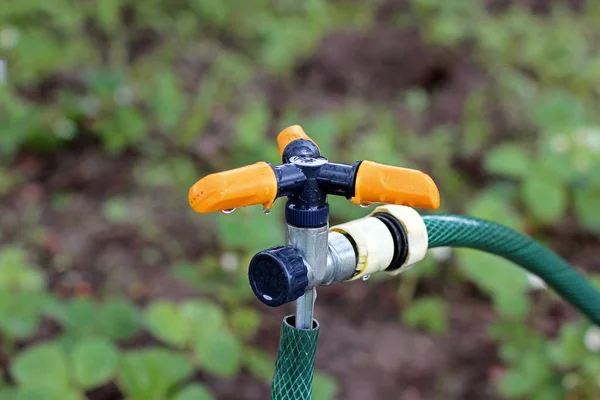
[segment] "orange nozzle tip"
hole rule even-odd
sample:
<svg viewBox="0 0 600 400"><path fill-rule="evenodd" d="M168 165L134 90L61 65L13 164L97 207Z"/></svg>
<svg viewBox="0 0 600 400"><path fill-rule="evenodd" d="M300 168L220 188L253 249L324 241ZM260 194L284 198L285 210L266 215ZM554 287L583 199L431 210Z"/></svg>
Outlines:
<svg viewBox="0 0 600 400"><path fill-rule="evenodd" d="M194 184L189 190L188 197L190 208L199 213L206 213L231 209L247 206L261 204L267 208L271 207L277 195L277 180L274 172L270 165L265 162L260 162L255 164L224 172L208 175Z"/></svg>
<svg viewBox="0 0 600 400"><path fill-rule="evenodd" d="M199 213L203 213L207 212L206 209L206 202L202 202L205 192L205 186L207 186L206 177L200 180L193 185L190 189L188 195L188 199L190 207L195 211Z"/></svg>
<svg viewBox="0 0 600 400"><path fill-rule="evenodd" d="M279 133L277 137L278 149L280 155L282 155L284 151L288 144L296 140L303 139L308 140L316 144L305 132L301 126L297 125L293 125L285 129Z"/></svg>
<svg viewBox="0 0 600 400"><path fill-rule="evenodd" d="M389 166L367 161L363 161L358 169L355 188L355 195L351 201L356 204L381 203L403 205L412 207L436 209L440 207L440 197L438 188L432 178L426 174L418 170Z"/></svg>
<svg viewBox="0 0 600 400"><path fill-rule="evenodd" d="M439 190L437 186L433 180L430 176L424 173L423 172L424 177L429 181L429 190L428 197L430 200L430 204L423 207L433 209L438 209L440 206L441 200Z"/></svg>

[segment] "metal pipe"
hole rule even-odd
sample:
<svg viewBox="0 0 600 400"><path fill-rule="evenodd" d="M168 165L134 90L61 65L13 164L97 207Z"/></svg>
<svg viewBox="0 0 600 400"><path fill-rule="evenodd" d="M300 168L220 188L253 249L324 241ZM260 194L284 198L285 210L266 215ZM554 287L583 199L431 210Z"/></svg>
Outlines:
<svg viewBox="0 0 600 400"><path fill-rule="evenodd" d="M354 275L357 264L356 251L354 246L348 238L339 232L330 232L329 231L328 239L327 272L324 280L320 282L316 282L314 286L321 285L326 286L349 279ZM310 275L309 273L309 287L311 287Z"/></svg>
<svg viewBox="0 0 600 400"><path fill-rule="evenodd" d="M297 299L296 304L296 329L311 329L314 312L314 303L316 296L316 290L314 286L310 286L310 282L324 282L327 272L328 236L328 225L314 228L302 228L287 224L287 245L297 250L309 267L309 285L304 295Z"/></svg>
<svg viewBox="0 0 600 400"><path fill-rule="evenodd" d="M312 329L312 324L314 317L314 306L316 298L316 288L306 290L305 294L296 300L296 318L295 323L297 329L303 329L307 330Z"/></svg>

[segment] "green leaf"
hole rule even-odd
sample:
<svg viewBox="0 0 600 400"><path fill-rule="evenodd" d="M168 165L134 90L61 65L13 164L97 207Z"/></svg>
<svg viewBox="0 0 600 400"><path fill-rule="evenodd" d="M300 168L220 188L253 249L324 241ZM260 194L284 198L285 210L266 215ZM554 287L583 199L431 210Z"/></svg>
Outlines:
<svg viewBox="0 0 600 400"><path fill-rule="evenodd" d="M493 298L495 307L500 314L508 318L520 318L528 312L530 308L530 303L528 299L522 296L516 296L504 291L496 292Z"/></svg>
<svg viewBox="0 0 600 400"><path fill-rule="evenodd" d="M56 320L62 323L62 322L66 320L67 310L67 303L61 299L54 296L46 296L42 311L44 315L48 317Z"/></svg>
<svg viewBox="0 0 600 400"><path fill-rule="evenodd" d="M45 283L43 275L29 264L25 251L19 247L5 246L0 249L0 290L15 290L31 292L37 292L43 289Z"/></svg>
<svg viewBox="0 0 600 400"><path fill-rule="evenodd" d="M137 334L140 328L140 319L138 310L134 304L124 299L111 299L106 301L100 310L100 319L103 326L103 332L109 337L116 340L126 340L131 338Z"/></svg>
<svg viewBox="0 0 600 400"><path fill-rule="evenodd" d="M17 396L17 389L15 388L3 388L1 389L0 390L0 400L15 400Z"/></svg>
<svg viewBox="0 0 600 400"><path fill-rule="evenodd" d="M119 22L119 15L121 3L119 0L99 0L97 4L97 14L96 14L98 22L101 28L110 33L114 32Z"/></svg>
<svg viewBox="0 0 600 400"><path fill-rule="evenodd" d="M217 226L221 241L231 247L249 250L259 248L267 248L274 245L272 243L279 243L284 235L284 229L282 223L282 207L273 207L272 212L267 217L259 207L243 207L226 216L220 215L217 221Z"/></svg>
<svg viewBox="0 0 600 400"><path fill-rule="evenodd" d="M17 60L19 60L19 66L25 71L20 71L21 75L30 79L47 73L58 68L65 63L66 59L58 60L55 55L66 49L59 42L55 35L49 35L46 30L39 27L30 26L28 30L20 30L19 43L13 50Z"/></svg>
<svg viewBox="0 0 600 400"><path fill-rule="evenodd" d="M448 324L448 315L446 303L443 299L436 297L426 297L414 301L405 309L402 316L403 322L412 327L421 327L432 333L438 334L446 331Z"/></svg>
<svg viewBox="0 0 600 400"><path fill-rule="evenodd" d="M510 370L503 375L498 384L498 389L501 395L510 398L517 398L526 397L531 394L534 389L531 381L519 371Z"/></svg>
<svg viewBox="0 0 600 400"><path fill-rule="evenodd" d="M457 249L456 253L458 257L460 269L464 273L482 290L492 296L495 305L499 313L504 316L510 318L520 318L529 310L529 301L525 294L528 288L527 274L508 261L496 256L477 251L465 249Z"/></svg>
<svg viewBox="0 0 600 400"><path fill-rule="evenodd" d="M485 88L477 90L471 91L466 102L463 107L461 147L461 152L466 155L475 155L481 153L489 140L492 124L486 109L488 100Z"/></svg>
<svg viewBox="0 0 600 400"><path fill-rule="evenodd" d="M485 166L488 172L500 175L519 178L525 176L529 168L530 160L530 155L527 153L522 144L512 143L496 147L489 153L487 155L485 159Z"/></svg>
<svg viewBox="0 0 600 400"><path fill-rule="evenodd" d="M548 354L551 361L556 365L562 368L569 368L577 366L580 362L588 353L584 341L585 326L580 323L570 323L562 326L559 337L557 341L548 345Z"/></svg>
<svg viewBox="0 0 600 400"><path fill-rule="evenodd" d="M105 149L109 153L113 154L118 153L133 145L138 144L145 137L147 126L146 121L138 110L133 107L128 107L122 106L114 108L114 114L106 117L101 120L97 128L99 134L102 139Z"/></svg>
<svg viewBox="0 0 600 400"><path fill-rule="evenodd" d="M187 191L191 182L197 181L197 171L195 166L190 158L180 155L176 157L167 158L161 155L146 161L138 163L134 172L136 180L145 186L154 187L162 187L171 190L176 190ZM155 227L155 222L150 220L143 221L142 228L151 227Z"/></svg>
<svg viewBox="0 0 600 400"><path fill-rule="evenodd" d="M522 193L523 199L528 210L532 215L541 221L548 223L554 223L563 216L566 210L567 204L567 197L566 188L558 181L552 178L552 176L542 173L530 173L522 186Z"/></svg>
<svg viewBox="0 0 600 400"><path fill-rule="evenodd" d="M267 103L262 99L257 99L246 104L242 112L235 120L235 144L243 151L259 154L267 149L271 150L273 149L263 145L266 140L266 133L271 121L270 109Z"/></svg>
<svg viewBox="0 0 600 400"><path fill-rule="evenodd" d="M119 373L119 378L118 383L120 388L129 400L162 400L172 387L190 376L193 371L193 367L187 357L181 354L164 349L158 348L151 349L132 351L123 356Z"/></svg>
<svg viewBox="0 0 600 400"><path fill-rule="evenodd" d="M182 303L179 309L181 315L185 320L189 327L189 337L196 339L202 337L206 337L214 335L218 335L221 330L225 328L225 315L222 309L217 305L205 300L194 300Z"/></svg>
<svg viewBox="0 0 600 400"><path fill-rule="evenodd" d="M563 91L555 91L543 94L539 102L533 104L532 119L541 129L554 132L559 131L569 131L582 126L586 122L585 108L582 100L571 93Z"/></svg>
<svg viewBox="0 0 600 400"><path fill-rule="evenodd" d="M370 157L373 161L390 165L399 165L408 166L407 162L399 147L394 146L393 136L390 135L382 137L378 132L373 132L367 135L362 135L355 141L351 151L351 157L354 159L360 159L365 157L365 155L370 155Z"/></svg>
<svg viewBox="0 0 600 400"><path fill-rule="evenodd" d="M275 361L270 355L261 350L254 348L245 348L243 354L243 361L244 365L253 375L267 383L271 382L274 372L274 367Z"/></svg>
<svg viewBox="0 0 600 400"><path fill-rule="evenodd" d="M72 351L71 358L71 363L75 380L78 386L87 390L101 385L110 381L115 373L119 358L118 348L108 340L100 339L89 339L80 342L75 345Z"/></svg>
<svg viewBox="0 0 600 400"><path fill-rule="evenodd" d="M54 344L45 343L29 347L18 355L12 363L10 369L12 375L19 384L26 386L36 387L57 388L67 387L69 379L68 377L66 357L60 348Z"/></svg>
<svg viewBox="0 0 600 400"><path fill-rule="evenodd" d="M23 179L19 173L15 171L9 171L8 169L0 168L0 195L5 195L12 191ZM0 142L0 146L2 145Z"/></svg>
<svg viewBox="0 0 600 400"><path fill-rule="evenodd" d="M9 291L0 291L0 329L4 335L18 339L25 339L35 334L38 328L45 296L37 293L17 293Z"/></svg>
<svg viewBox="0 0 600 400"><path fill-rule="evenodd" d="M98 320L99 312L98 305L92 299L86 298L77 298L66 304L64 312L62 315L58 315L64 327L71 335L79 337L92 336L96 335L99 330L99 325L100 321Z"/></svg>
<svg viewBox="0 0 600 400"><path fill-rule="evenodd" d="M546 384L535 393L531 399L532 400L564 400L566 397L566 393L559 382L554 382Z"/></svg>
<svg viewBox="0 0 600 400"><path fill-rule="evenodd" d="M419 115L425 112L428 106L430 101L428 93L424 89L418 88L406 90L405 93L405 103L408 109L413 113Z"/></svg>
<svg viewBox="0 0 600 400"><path fill-rule="evenodd" d="M170 400L214 400L215 398L207 388L203 385L195 383L187 386L183 389L175 396Z"/></svg>
<svg viewBox="0 0 600 400"><path fill-rule="evenodd" d="M321 38L321 29L318 24L317 20L310 20L292 19L289 18L285 19L272 19L269 24L264 24L263 30L268 33L265 37L266 40L261 44L259 59L261 65L265 66L270 73L277 74L283 74L292 67L299 57L306 56L316 45Z"/></svg>
<svg viewBox="0 0 600 400"><path fill-rule="evenodd" d="M185 108L186 100L179 81L178 76L168 70L165 70L156 75L156 79L153 86L154 92L150 97L154 115L155 115L161 125L165 130L169 130L175 128Z"/></svg>
<svg viewBox="0 0 600 400"><path fill-rule="evenodd" d="M92 93L105 100L113 100L114 92L125 82L126 78L123 70L115 68L110 69L108 68L89 68L86 79L90 86Z"/></svg>
<svg viewBox="0 0 600 400"><path fill-rule="evenodd" d="M249 338L254 336L258 330L262 321L261 314L256 310L252 308L236 308L230 317L230 322L233 329L238 335L244 338Z"/></svg>
<svg viewBox="0 0 600 400"><path fill-rule="evenodd" d="M489 188L477 194L473 200L467 205L467 214L479 218L497 222L517 230L522 230L522 222L520 216L512 206L511 186L497 185Z"/></svg>
<svg viewBox="0 0 600 400"><path fill-rule="evenodd" d="M542 386L551 379L553 374L551 368L544 355L536 351L528 351L524 353L518 365L518 368L522 376L526 376L531 385L537 388L538 387Z"/></svg>
<svg viewBox="0 0 600 400"><path fill-rule="evenodd" d="M522 358L524 353L524 349L544 353L546 339L543 335L527 326L521 321L517 320L501 319L500 322L496 322L490 327L489 334L490 337L504 342L501 348L501 355L503 360L511 363L516 362Z"/></svg>
<svg viewBox="0 0 600 400"><path fill-rule="evenodd" d="M242 346L238 339L229 332L224 331L217 334L209 336L204 336L198 339L194 347L195 354L201 368L213 374L227 378L235 376L240 367Z"/></svg>
<svg viewBox="0 0 600 400"><path fill-rule="evenodd" d="M326 114L324 115L320 115L309 119L302 123L303 128L309 137L311 137L319 147L321 154L332 159L337 158L338 154L336 146L334 145L336 137L339 131L336 119L332 116Z"/></svg>
<svg viewBox="0 0 600 400"><path fill-rule="evenodd" d="M335 399L339 391L339 386L337 382L331 375L317 372L314 376L313 385L313 400L331 400Z"/></svg>
<svg viewBox="0 0 600 400"><path fill-rule="evenodd" d="M189 326L185 317L181 314L175 304L165 301L160 300L152 303L147 309L144 314L146 325L150 332L159 339L169 344L176 346L184 346L188 338Z"/></svg>
<svg viewBox="0 0 600 400"><path fill-rule="evenodd" d="M131 213L127 204L124 199L120 198L113 198L106 201L103 206L103 213L106 219L110 222L116 223L123 222L127 221L130 217Z"/></svg>
<svg viewBox="0 0 600 400"><path fill-rule="evenodd" d="M215 286L213 281L206 279L206 275L205 270L214 270L217 268L218 262L214 257L206 257L199 261L199 263L205 269L201 270L195 264L179 263L172 267L171 273L174 278L190 287L202 292L211 292Z"/></svg>
<svg viewBox="0 0 600 400"><path fill-rule="evenodd" d="M579 222L587 228L595 232L600 232L600 188L590 188L592 189L576 190L574 194L574 210Z"/></svg>
<svg viewBox="0 0 600 400"><path fill-rule="evenodd" d="M66 387L56 387L34 386L22 386L16 392L16 396L10 400L83 400L84 396L73 389Z"/></svg>
<svg viewBox="0 0 600 400"><path fill-rule="evenodd" d="M531 161L530 165L532 168L531 174L544 176L546 180L555 181L565 185L569 183L577 173L574 163L570 158L569 154L557 154L552 152L546 151L542 149L536 158Z"/></svg>
<svg viewBox="0 0 600 400"><path fill-rule="evenodd" d="M600 359L596 356L590 356L588 351L586 358L585 356L580 360L579 360L582 365L581 369L583 373L589 376L593 376L595 377L600 375Z"/></svg>

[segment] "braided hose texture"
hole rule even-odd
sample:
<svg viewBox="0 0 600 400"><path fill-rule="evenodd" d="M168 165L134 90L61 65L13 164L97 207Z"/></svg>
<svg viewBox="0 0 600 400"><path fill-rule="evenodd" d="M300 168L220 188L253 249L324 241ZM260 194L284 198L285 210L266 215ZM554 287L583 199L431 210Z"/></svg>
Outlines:
<svg viewBox="0 0 600 400"><path fill-rule="evenodd" d="M271 400L310 400L312 397L312 387L314 367L319 327L315 320L315 327L310 330L295 329L294 316L288 316L283 321L272 386Z"/></svg>
<svg viewBox="0 0 600 400"><path fill-rule="evenodd" d="M561 296L593 321L596 325L600 325L600 293L578 272L552 251L530 238L504 226L491 222L470 217L447 215L423 217L429 236L429 248L441 247L445 246L470 248L480 250L503 257L517 264L541 278Z"/></svg>

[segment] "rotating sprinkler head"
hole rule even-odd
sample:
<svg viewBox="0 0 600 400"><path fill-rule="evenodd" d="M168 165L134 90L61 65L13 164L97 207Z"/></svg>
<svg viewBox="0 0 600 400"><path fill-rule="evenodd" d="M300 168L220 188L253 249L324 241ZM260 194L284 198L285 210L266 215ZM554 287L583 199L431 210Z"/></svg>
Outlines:
<svg viewBox="0 0 600 400"><path fill-rule="evenodd" d="M440 201L438 189L432 179L421 171L384 165L368 161L358 161L350 165L329 162L321 153L316 143L308 137L300 126L295 125L283 130L276 139L283 164L276 166L263 162L207 176L192 186L189 192L189 205L199 213L221 211L226 212L239 207L261 205L269 211L277 197L287 197L285 216L287 224L286 247L281 246L257 253L250 262L249 277L251 287L258 299L266 305L276 307L293 301L297 302L295 324L297 329L311 329L317 286L366 277L377 271L396 273L422 258L427 248L427 235L421 219L411 216L415 211L407 207L378 208L371 216L328 229L329 208L327 195L343 196L360 205L378 203L438 209Z"/></svg>

